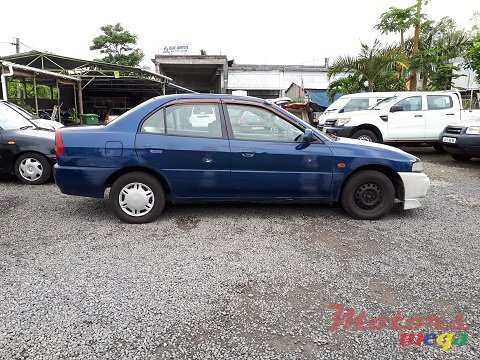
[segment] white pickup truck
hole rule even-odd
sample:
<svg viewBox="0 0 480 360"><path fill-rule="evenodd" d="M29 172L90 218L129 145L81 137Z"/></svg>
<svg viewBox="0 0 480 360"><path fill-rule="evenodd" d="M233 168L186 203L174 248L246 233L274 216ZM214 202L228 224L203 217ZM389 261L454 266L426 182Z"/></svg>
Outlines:
<svg viewBox="0 0 480 360"><path fill-rule="evenodd" d="M382 100L370 109L345 113L326 120L323 129L324 133L381 143L429 143L439 150L442 148L438 138L440 134L449 123L468 119L473 114L462 110L460 93L454 91L444 91L440 92L402 92Z"/></svg>

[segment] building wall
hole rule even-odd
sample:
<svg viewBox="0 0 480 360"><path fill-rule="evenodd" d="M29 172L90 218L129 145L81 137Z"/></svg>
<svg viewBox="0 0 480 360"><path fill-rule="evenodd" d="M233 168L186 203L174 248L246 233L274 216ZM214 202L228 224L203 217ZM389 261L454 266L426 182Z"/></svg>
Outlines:
<svg viewBox="0 0 480 360"><path fill-rule="evenodd" d="M293 71L283 71L277 70L265 71L228 69L228 90L278 90L280 96L285 96L285 93L292 83L303 85L304 88L319 89L327 89L329 84L326 71L311 72Z"/></svg>

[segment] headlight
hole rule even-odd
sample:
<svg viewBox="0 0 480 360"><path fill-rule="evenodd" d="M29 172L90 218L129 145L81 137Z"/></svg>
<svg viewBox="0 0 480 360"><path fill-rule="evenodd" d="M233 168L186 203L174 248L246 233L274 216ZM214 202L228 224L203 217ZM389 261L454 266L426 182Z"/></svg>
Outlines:
<svg viewBox="0 0 480 360"><path fill-rule="evenodd" d="M466 134L473 135L480 135L480 126L471 126L467 128L466 133Z"/></svg>
<svg viewBox="0 0 480 360"><path fill-rule="evenodd" d="M351 119L349 118L341 118L336 121L336 126L343 126L347 124Z"/></svg>
<svg viewBox="0 0 480 360"><path fill-rule="evenodd" d="M412 168L412 172L423 172L423 166L421 162L422 161L417 161L413 163Z"/></svg>

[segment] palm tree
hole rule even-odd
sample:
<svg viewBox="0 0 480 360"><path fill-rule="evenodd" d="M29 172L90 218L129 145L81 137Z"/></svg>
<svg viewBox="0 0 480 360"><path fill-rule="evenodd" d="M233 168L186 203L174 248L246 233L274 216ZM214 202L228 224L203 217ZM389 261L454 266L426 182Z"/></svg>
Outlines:
<svg viewBox="0 0 480 360"><path fill-rule="evenodd" d="M361 43L361 50L357 57L351 56L341 56L334 60L328 71L328 78L338 74L351 72L362 76L366 79L368 86L370 92L374 90L374 82L384 76L386 71L387 72L400 67L404 68L408 68L408 58L399 46L391 46L383 47L377 38L371 48L364 43Z"/></svg>

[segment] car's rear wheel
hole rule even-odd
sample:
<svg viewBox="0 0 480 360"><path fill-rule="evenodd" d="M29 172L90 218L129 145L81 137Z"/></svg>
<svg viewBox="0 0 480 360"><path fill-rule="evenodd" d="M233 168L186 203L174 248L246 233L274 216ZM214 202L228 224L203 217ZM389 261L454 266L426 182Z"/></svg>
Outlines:
<svg viewBox="0 0 480 360"><path fill-rule="evenodd" d="M128 223L147 223L152 221L159 217L165 205L165 193L163 188L159 181L153 176L149 174L141 172L132 172L121 176L112 185L109 197L109 201L114 215L121 220Z"/></svg>
<svg viewBox="0 0 480 360"><path fill-rule="evenodd" d="M456 160L456 161L463 162L469 161L471 158L471 156L465 155L454 154L450 154L452 158Z"/></svg>
<svg viewBox="0 0 480 360"><path fill-rule="evenodd" d="M378 139L375 133L369 130L363 129L359 130L358 130L353 133L352 138L355 139L371 142L378 142Z"/></svg>
<svg viewBox="0 0 480 360"><path fill-rule="evenodd" d="M50 179L52 171L51 165L49 161L44 155L38 153L30 152L21 155L16 161L14 166L14 170L15 174L20 181L26 184L30 184L35 185L42 184L46 182Z"/></svg>
<svg viewBox="0 0 480 360"><path fill-rule="evenodd" d="M366 170L355 174L347 180L342 190L341 199L341 204L345 211L353 217L358 219L371 220L377 219L383 217L392 209L395 198L395 190L393 184L387 176L377 171L370 170Z"/></svg>

